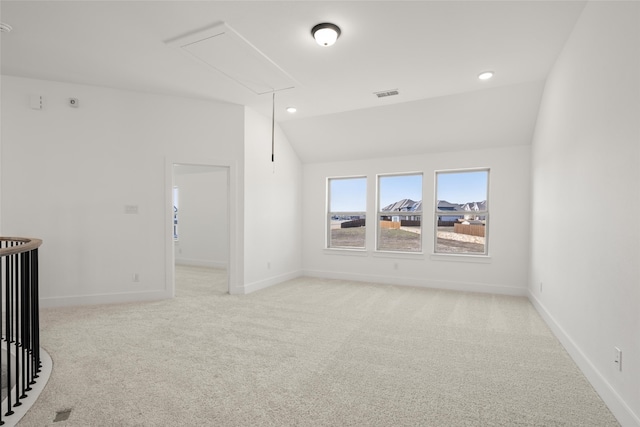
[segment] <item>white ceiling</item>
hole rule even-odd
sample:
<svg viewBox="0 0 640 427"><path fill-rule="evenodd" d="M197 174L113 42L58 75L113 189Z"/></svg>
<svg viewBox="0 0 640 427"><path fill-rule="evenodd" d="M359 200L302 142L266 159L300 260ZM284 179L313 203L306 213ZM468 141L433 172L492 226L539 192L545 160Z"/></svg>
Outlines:
<svg viewBox="0 0 640 427"><path fill-rule="evenodd" d="M276 119L304 163L322 161L523 144L530 143L544 81L585 5L584 1L276 1L43 1L0 1L0 20L14 28L1 36L1 70L4 74L208 99L245 105L271 117L271 95L258 95L216 71L189 58L169 43L183 36L225 22L297 82L296 88L276 93ZM334 46L327 48L316 45L309 30L319 22L333 22L342 28L342 35ZM398 88L401 95L378 99L372 92ZM495 78L482 83L476 77L483 70L495 70ZM283 111L290 104L299 108L294 116Z"/></svg>

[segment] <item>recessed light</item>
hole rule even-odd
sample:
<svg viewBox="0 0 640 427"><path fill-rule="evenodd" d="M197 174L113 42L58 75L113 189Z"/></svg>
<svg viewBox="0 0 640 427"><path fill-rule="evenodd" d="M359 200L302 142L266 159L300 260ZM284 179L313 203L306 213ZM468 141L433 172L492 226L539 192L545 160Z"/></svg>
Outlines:
<svg viewBox="0 0 640 427"><path fill-rule="evenodd" d="M297 108L295 107L287 107L286 110L287 112L292 114L297 112Z"/></svg>
<svg viewBox="0 0 640 427"><path fill-rule="evenodd" d="M492 71L487 71L483 72L478 75L478 79L483 80L487 80L491 79L494 75L494 72Z"/></svg>

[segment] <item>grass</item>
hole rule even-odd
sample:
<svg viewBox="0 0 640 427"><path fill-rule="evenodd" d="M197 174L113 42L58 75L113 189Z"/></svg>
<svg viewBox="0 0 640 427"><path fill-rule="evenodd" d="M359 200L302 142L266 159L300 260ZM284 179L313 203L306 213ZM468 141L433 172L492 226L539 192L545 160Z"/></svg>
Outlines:
<svg viewBox="0 0 640 427"><path fill-rule="evenodd" d="M421 252L421 236L422 235L399 229L381 229L380 233L379 250L387 250L400 251L417 252Z"/></svg>
<svg viewBox="0 0 640 427"><path fill-rule="evenodd" d="M476 243L464 242L440 238L437 238L437 253L461 253L484 254L484 245Z"/></svg>
<svg viewBox="0 0 640 427"><path fill-rule="evenodd" d="M421 249L421 236L418 234L398 229L382 229L380 239L380 250L389 250L400 251L419 252ZM331 230L331 247L355 247L364 248L365 244L365 227L356 227L358 228L335 229Z"/></svg>
<svg viewBox="0 0 640 427"><path fill-rule="evenodd" d="M331 231L331 238L330 247L335 247L364 248L365 244L365 233L366 227L353 227L355 228L333 229Z"/></svg>
<svg viewBox="0 0 640 427"><path fill-rule="evenodd" d="M421 235L409 232L399 229L382 229L379 249L383 250L416 252L420 252L421 248ZM365 239L366 227L356 227L358 228L331 229L331 247L336 248L365 248ZM476 243L464 242L453 240L437 238L437 253L465 253L480 254L484 253L484 245Z"/></svg>

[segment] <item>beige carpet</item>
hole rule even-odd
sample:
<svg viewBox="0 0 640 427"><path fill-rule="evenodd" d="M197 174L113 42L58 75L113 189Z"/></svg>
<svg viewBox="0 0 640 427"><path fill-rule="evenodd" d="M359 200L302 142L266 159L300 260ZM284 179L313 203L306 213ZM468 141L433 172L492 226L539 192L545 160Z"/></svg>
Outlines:
<svg viewBox="0 0 640 427"><path fill-rule="evenodd" d="M305 278L297 279L244 297L224 294L224 276L215 270L179 268L176 298L168 301L44 310L42 314L42 343L54 361L53 374L39 399L19 425L24 426L505 426L614 426L618 423L525 298L485 295ZM53 422L56 413L71 410L66 421Z"/></svg>

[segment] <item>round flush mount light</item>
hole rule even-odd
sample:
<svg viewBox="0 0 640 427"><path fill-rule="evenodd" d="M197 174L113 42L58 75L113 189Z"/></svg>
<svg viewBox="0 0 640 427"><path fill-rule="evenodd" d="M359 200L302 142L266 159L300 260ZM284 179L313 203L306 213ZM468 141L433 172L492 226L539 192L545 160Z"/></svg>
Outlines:
<svg viewBox="0 0 640 427"><path fill-rule="evenodd" d="M12 29L13 28L9 25L5 23L0 22L0 32L5 33L7 33L11 31Z"/></svg>
<svg viewBox="0 0 640 427"><path fill-rule="evenodd" d="M330 23L322 23L317 25L312 28L311 33L318 44L325 47L330 46L334 44L341 33L340 29L337 25Z"/></svg>
<svg viewBox="0 0 640 427"><path fill-rule="evenodd" d="M287 107L286 110L288 113L292 114L297 112L297 108L295 107Z"/></svg>
<svg viewBox="0 0 640 427"><path fill-rule="evenodd" d="M490 79L494 76L494 72L492 71L486 71L484 72L483 72L478 75L478 79L485 81Z"/></svg>

